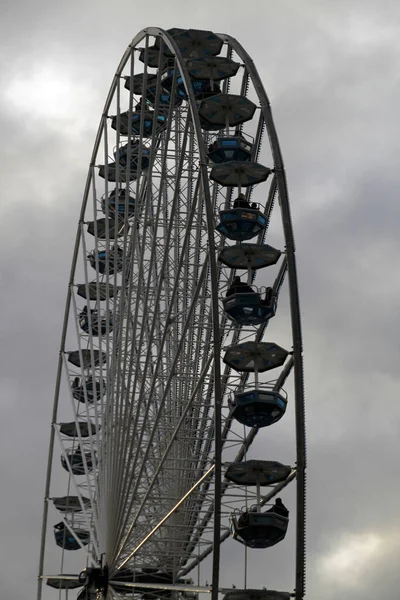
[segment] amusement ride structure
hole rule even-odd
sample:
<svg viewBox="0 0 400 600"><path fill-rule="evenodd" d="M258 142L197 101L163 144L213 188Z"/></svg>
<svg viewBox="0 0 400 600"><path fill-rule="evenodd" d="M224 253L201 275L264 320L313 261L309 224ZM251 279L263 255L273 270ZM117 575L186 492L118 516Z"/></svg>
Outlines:
<svg viewBox="0 0 400 600"><path fill-rule="evenodd" d="M301 329L294 242L284 166L268 98L252 59L233 37L204 30L147 28L135 36L119 64L106 101L90 163L73 254L57 374L45 494L37 599L193 599L203 594L214 600L302 600L305 593L305 479L306 453ZM223 587L220 558L230 537L230 555L265 554L265 569L252 584L245 575L242 587ZM295 545L294 564L285 563L285 571L293 570L293 589L278 592L273 585L274 573L268 572L268 557L290 528ZM279 463L272 444L265 445L270 428L280 428L291 410L296 449L291 464ZM268 245L272 213L281 214L281 248ZM284 342L269 337L270 323L276 322L283 301ZM285 502L286 488L292 481L295 499L289 515ZM283 390L289 376L293 390L292 398ZM281 292L290 300L284 304Z"/></svg>

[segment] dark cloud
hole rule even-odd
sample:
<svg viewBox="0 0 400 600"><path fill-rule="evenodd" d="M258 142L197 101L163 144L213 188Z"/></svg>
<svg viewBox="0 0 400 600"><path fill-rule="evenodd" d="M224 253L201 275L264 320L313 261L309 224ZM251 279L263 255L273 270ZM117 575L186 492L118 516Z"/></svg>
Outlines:
<svg viewBox="0 0 400 600"><path fill-rule="evenodd" d="M34 595L49 425L63 310L78 214L92 145L107 90L120 56L134 34L145 26L191 26L228 32L239 39L254 59L270 95L287 167L298 251L306 359L309 454L309 599L328 600L342 596L352 600L393 599L400 584L397 565L399 528L397 466L400 411L397 400L399 351L398 336L399 285L397 276L399 249L398 169L399 139L396 127L399 96L398 59L399 3L392 1L323 2L312 0L298 4L285 0L276 5L254 0L244 5L224 1L152 3L151 11L121 0L116 7L92 0L84 3L6 2L0 27L2 42L0 112L1 139L2 219L0 223L1 322L0 379L2 414L0 425L2 594L10 600ZM249 571L253 584L290 589L293 583L294 527L283 544L267 552L249 551ZM253 458L273 451L273 458L289 462L293 456L293 412L273 430L260 437L251 449ZM229 539L223 548L223 585L240 584L244 553ZM271 328L271 336L282 342L279 320ZM33 89L40 82L49 86L43 97ZM289 307L282 297L281 316L283 323ZM293 492L287 492L284 498L293 509Z"/></svg>

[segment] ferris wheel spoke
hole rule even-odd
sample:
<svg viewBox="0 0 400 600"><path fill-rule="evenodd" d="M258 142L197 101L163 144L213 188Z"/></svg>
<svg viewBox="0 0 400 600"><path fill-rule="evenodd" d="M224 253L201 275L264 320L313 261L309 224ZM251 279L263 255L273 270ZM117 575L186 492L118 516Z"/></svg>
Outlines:
<svg viewBox="0 0 400 600"><path fill-rule="evenodd" d="M122 562L119 566L121 569L140 549L158 530L170 517L186 500L192 493L204 480L210 476L214 469L214 464L204 474L187 492L177 503L157 524L149 533L134 549Z"/></svg>
<svg viewBox="0 0 400 600"><path fill-rule="evenodd" d="M203 280L206 275L207 269L207 263L205 263L202 270L197 287L197 293L192 303L189 313L182 330L182 336L179 343L175 357L171 365L171 371L165 385L165 392L160 401L159 410L153 424L152 432L150 437L150 441L152 440L162 414L162 409L174 376L173 372L176 366L180 356L180 352L184 344L184 336L189 325L191 313L194 309L197 296L200 292ZM136 474L137 480L133 490L133 495L135 495L140 477L141 469L139 469L139 474ZM157 374L162 357L159 354L155 368L155 374ZM154 379L151 386L150 397L154 392L155 379ZM162 340L161 347L165 346L164 345L167 331L165 332ZM144 462L148 453L149 445L147 443L147 449L144 454ZM118 552L116 558L118 558L124 546L124 542L122 547ZM140 444L142 437L142 434L139 438L138 443ZM169 311L170 314L172 306L171 304ZM134 469L135 465L136 461L134 461ZM177 287L176 284L174 290ZM146 411L148 414L148 409ZM143 429L141 433L143 434Z"/></svg>
<svg viewBox="0 0 400 600"><path fill-rule="evenodd" d="M183 411L179 421L175 427L173 433L170 438L163 455L158 462L153 478L148 487L140 505L132 521L130 528L127 532L127 537L128 537L148 500L155 484L157 483L158 477L163 467L165 462L169 456L172 447L177 437L180 433L182 427L185 423L188 412L191 410L193 403L198 395L204 378L208 375L213 356L210 355L203 369L196 386ZM131 516L128 511L126 520L122 527L123 531L124 530ZM188 470L192 471L192 467Z"/></svg>
<svg viewBox="0 0 400 600"><path fill-rule="evenodd" d="M137 317L138 305L136 308L136 317L133 325L134 331L136 331L137 325ZM145 302L148 301L148 291L150 286L149 284L147 288L147 293L146 297ZM153 244L151 256L152 258L154 255L155 249ZM144 252L145 248L144 242L143 244L143 248L142 252ZM144 257L144 254L142 254L142 260L143 262ZM141 273L139 270L139 278L141 277ZM141 261L140 266L141 267L143 263ZM135 337L135 334L133 334L133 337ZM150 206L150 203L147 204ZM147 231L147 230L148 229L144 230ZM160 206L160 201L159 204ZM150 284L150 280L149 283Z"/></svg>
<svg viewBox="0 0 400 600"><path fill-rule="evenodd" d="M141 340L140 338L139 343L141 346L143 339L143 335L144 329L143 327L141 334ZM153 243L151 256L154 256L155 246L155 244ZM148 302L148 295L146 292L146 297L145 302L146 306ZM148 357L146 360L145 371L147 368L149 355L148 353ZM148 284L151 284L150 283L150 278L149 276ZM133 389L135 389L135 384L134 382ZM147 290L149 289L149 285L147 286ZM151 274L151 270L149 270L150 275ZM137 381L137 377L135 377L136 382ZM154 331L154 326L153 329Z"/></svg>

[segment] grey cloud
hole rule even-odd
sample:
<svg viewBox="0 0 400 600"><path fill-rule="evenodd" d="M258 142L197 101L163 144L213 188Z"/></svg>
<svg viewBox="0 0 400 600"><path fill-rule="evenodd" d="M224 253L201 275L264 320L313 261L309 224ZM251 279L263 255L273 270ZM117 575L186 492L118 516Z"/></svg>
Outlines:
<svg viewBox="0 0 400 600"><path fill-rule="evenodd" d="M151 14L123 1L116 9L103 2L74 3L8 3L2 22L2 86L43 62L67 73L79 88L88 90L85 100L86 122L75 136L70 115L57 121L13 107L0 97L2 205L3 218L0 224L1 301L2 311L0 367L2 399L1 455L2 594L11 600L34 595L44 476L51 406L62 316L74 236L90 152L107 89L120 56L133 35L146 25L207 27L235 35L253 57L269 92L287 167L298 251L306 358L309 453L309 599L328 600L339 595L352 600L393 599L399 587L395 545L391 557L382 546L361 572L363 580L355 585L330 580L320 569L321 557L329 557L342 538L371 533L389 540L389 532L398 532L398 435L400 416L397 399L399 350L398 337L398 169L399 137L396 129L399 96L398 71L398 2L356 2L304 2L298 5L286 0L275 6L254 1L232 8L232 2L172 3L153 2ZM292 586L293 544L293 527L284 543L266 554L250 552L253 585ZM293 456L293 413L274 430L262 436L252 448L252 456L262 456L273 451L273 458L290 461ZM240 585L243 556L231 539L223 548L223 581ZM273 581L264 583L264 571L274 574ZM284 495L292 509L293 490ZM282 311L288 311L283 298Z"/></svg>

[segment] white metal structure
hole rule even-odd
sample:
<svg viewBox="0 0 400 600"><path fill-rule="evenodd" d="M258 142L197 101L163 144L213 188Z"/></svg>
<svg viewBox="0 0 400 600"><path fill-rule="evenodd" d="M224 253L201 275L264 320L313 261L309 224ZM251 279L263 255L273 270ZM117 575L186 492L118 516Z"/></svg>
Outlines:
<svg viewBox="0 0 400 600"><path fill-rule="evenodd" d="M231 518L242 506L257 505L257 511L290 482L297 479L296 532L295 599L304 597L305 560L305 434L301 335L294 246L284 168L267 96L251 59L237 41L228 36L203 32L149 28L136 35L120 62L105 105L90 164L74 250L61 343L54 404L45 497L37 599L56 597L57 592L42 586L44 580L58 582L60 598L72 597L71 587L78 587L77 574L85 567L101 570L101 575L86 579L87 598L152 597L209 593L216 599L220 591L219 568L221 543L230 536ZM223 249L236 244L216 231L220 210L229 209L237 192L245 192L246 202L257 202L266 225L253 241L263 244L277 196L282 214L284 248L271 282L275 302L287 276L290 301L292 344L289 356L281 370L268 377L250 371L235 371L223 360L226 350L244 342L264 340L269 321L243 325L227 317L222 301L237 272L218 259ZM225 477L227 466L244 461L260 428L241 426L234 417L229 399L237 392L259 386L279 392L293 369L294 373L294 400L297 454L285 480L269 487L264 495L257 489L234 484ZM242 137L250 143L249 164L261 163L271 170L268 180L253 186L239 176L239 189L213 181L210 146L223 137ZM225 107L225 123L213 128L204 126L205 99L220 94L236 103L238 95L255 103L254 117ZM216 66L203 90L194 86L193 70L214 53L227 59ZM196 566L212 555L211 585L193 581ZM55 520L60 521L57 551L51 536ZM250 267L245 272L248 285L255 282L256 270ZM264 599L287 599L288 593L272 594ZM270 144L261 144L266 129ZM222 65L234 74L223 76ZM82 549L69 553L68 545Z"/></svg>

